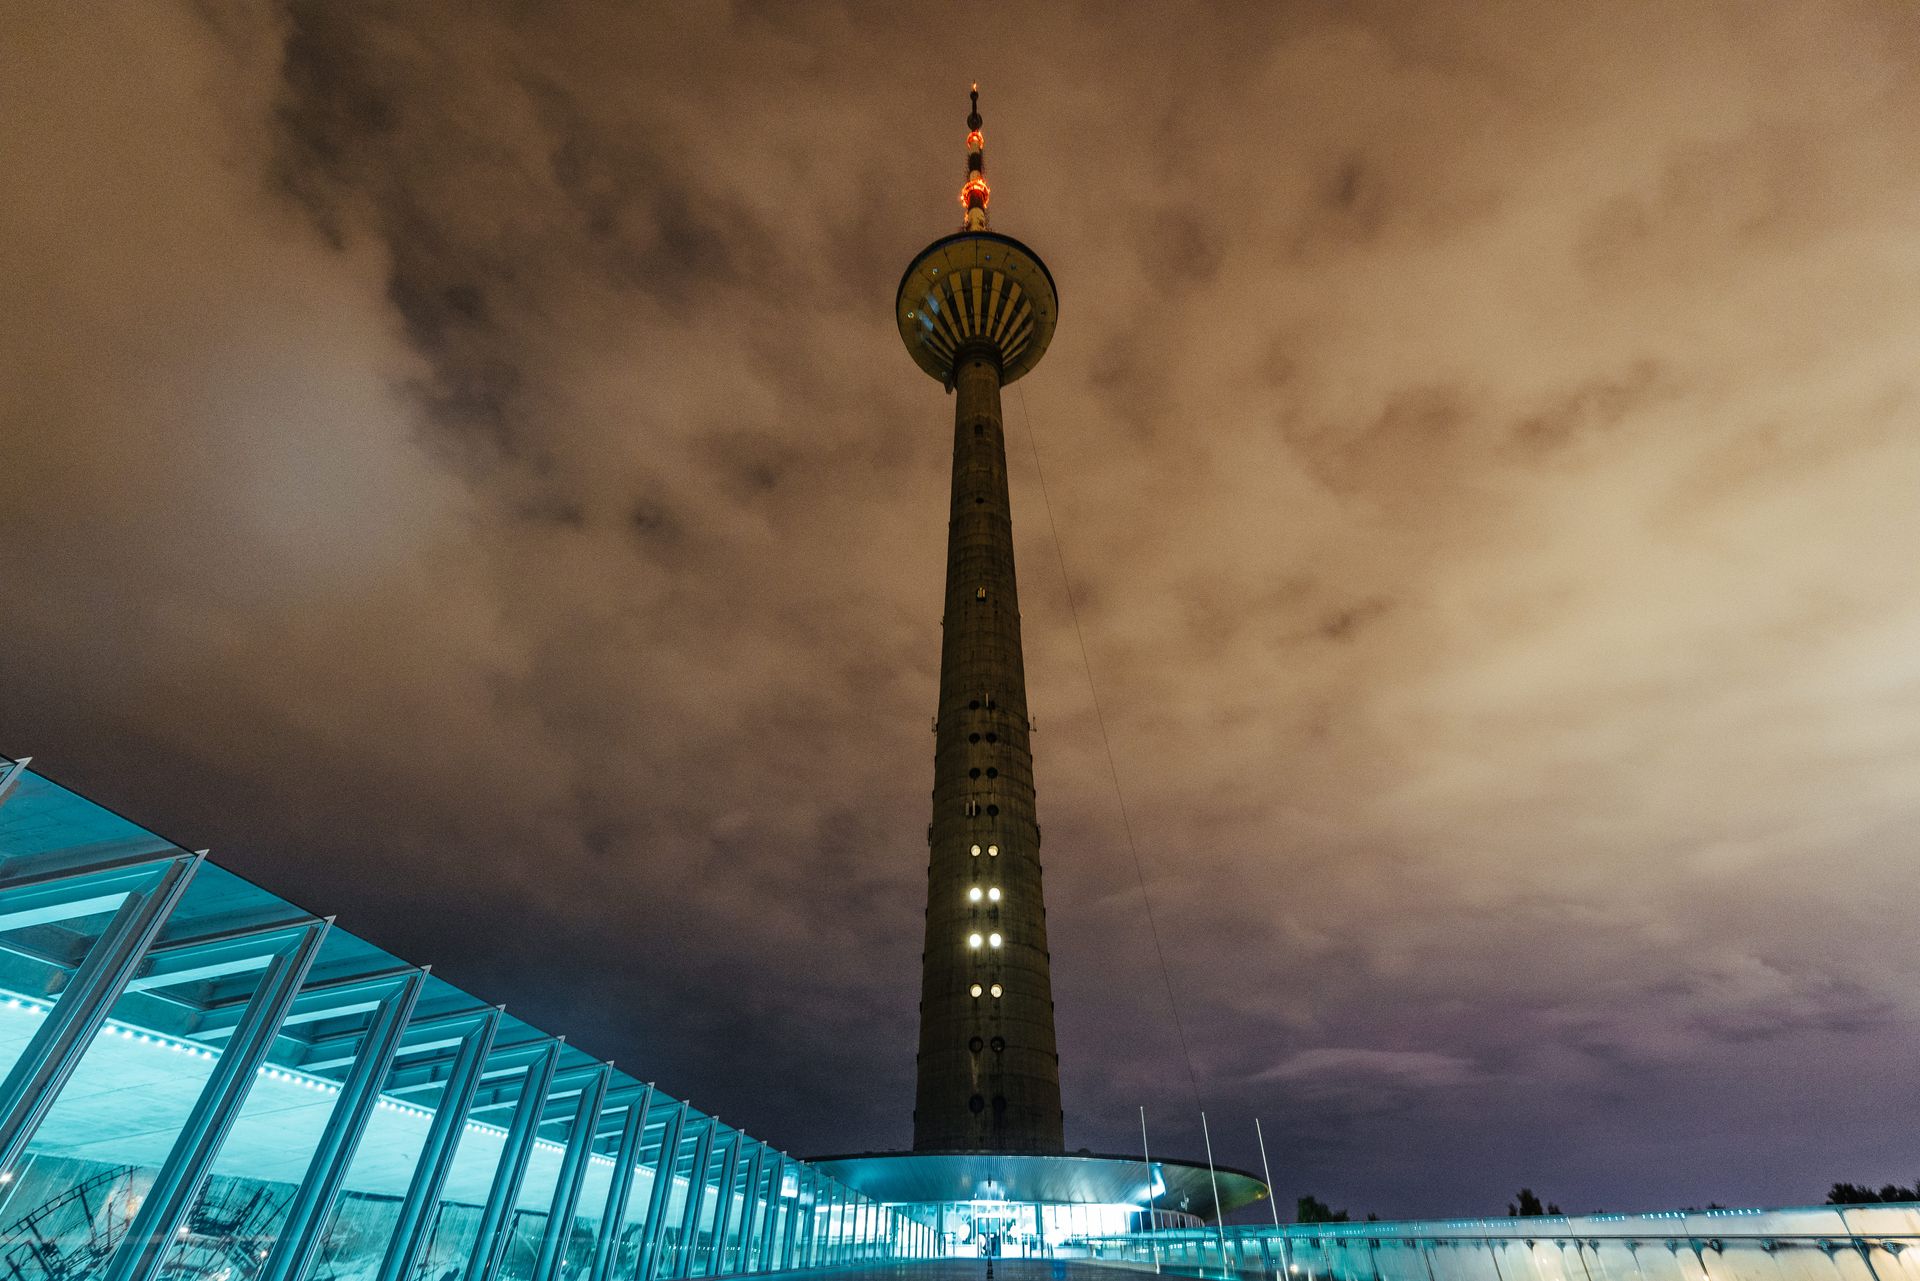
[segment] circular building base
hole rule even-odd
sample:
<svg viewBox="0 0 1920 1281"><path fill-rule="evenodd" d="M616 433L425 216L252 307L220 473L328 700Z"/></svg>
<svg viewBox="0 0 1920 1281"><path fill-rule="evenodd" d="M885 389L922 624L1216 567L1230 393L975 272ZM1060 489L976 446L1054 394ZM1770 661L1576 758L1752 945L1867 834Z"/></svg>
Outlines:
<svg viewBox="0 0 1920 1281"><path fill-rule="evenodd" d="M1146 1229L1149 1200L1154 1212L1151 1227L1196 1226L1270 1195L1261 1180L1243 1171L1188 1162L1154 1159L1151 1175L1141 1158L1087 1154L1049 1155L972 1152L909 1152L849 1155L813 1159L810 1164L862 1194L937 1228L949 1254L972 1255L996 1249L1003 1257L1044 1253L1077 1236L1104 1236ZM1216 1206L1213 1188L1217 1179L1220 1205Z"/></svg>

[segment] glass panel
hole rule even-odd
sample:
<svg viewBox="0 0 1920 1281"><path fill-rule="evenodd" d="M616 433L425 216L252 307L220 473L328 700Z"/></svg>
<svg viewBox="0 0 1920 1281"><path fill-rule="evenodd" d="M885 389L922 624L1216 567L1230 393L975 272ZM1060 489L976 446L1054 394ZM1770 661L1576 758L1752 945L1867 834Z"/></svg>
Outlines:
<svg viewBox="0 0 1920 1281"><path fill-rule="evenodd" d="M123 1237L215 1065L214 1052L139 1031L122 1020L142 998L123 995L103 1030L93 1038L67 1085L38 1130L23 1166L8 1183L9 1195L0 1220L0 1269L29 1279L48 1272L83 1277L99 1271Z"/></svg>
<svg viewBox="0 0 1920 1281"><path fill-rule="evenodd" d="M399 1219L401 1201L421 1156L432 1117L425 1108L382 1099L376 1108L348 1171L342 1194L325 1229L314 1275L318 1278L374 1275L384 1257Z"/></svg>

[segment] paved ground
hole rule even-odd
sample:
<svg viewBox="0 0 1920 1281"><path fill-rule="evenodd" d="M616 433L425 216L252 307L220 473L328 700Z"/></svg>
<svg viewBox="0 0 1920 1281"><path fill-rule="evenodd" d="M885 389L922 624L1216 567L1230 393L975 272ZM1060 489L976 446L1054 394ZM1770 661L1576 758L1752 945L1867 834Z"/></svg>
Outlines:
<svg viewBox="0 0 1920 1281"><path fill-rule="evenodd" d="M883 1263L835 1269L776 1274L771 1277L805 1277L809 1281L988 1281L985 1260L950 1259L912 1262ZM1044 1260L995 1259L991 1281L1137 1281L1152 1270L1079 1260Z"/></svg>

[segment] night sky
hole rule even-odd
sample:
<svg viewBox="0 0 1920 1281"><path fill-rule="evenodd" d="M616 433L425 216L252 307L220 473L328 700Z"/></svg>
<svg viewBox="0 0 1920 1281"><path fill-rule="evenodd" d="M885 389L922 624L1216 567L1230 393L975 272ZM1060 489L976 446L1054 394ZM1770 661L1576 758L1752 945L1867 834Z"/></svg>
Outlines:
<svg viewBox="0 0 1920 1281"><path fill-rule="evenodd" d="M1050 356L1006 401L1069 1146L1135 1152L1143 1103L1160 1153L1199 1154L1197 1111L1145 920L1034 463L1037 449L1196 1072L1221 1159L1257 1169L1252 1119L1265 1121L1279 1191L1389 1216L1500 1211L1522 1183L1574 1210L1819 1201L1832 1180L1909 1182L1920 1169L1920 941L1912 876L1920 792L1920 11L1908 2L1272 3L1186 6L150 2L10 6L0 29L0 749L402 955L798 1154L899 1147L908 1142L952 404L899 347L892 294L913 253L958 225L967 81L980 80L994 223L1048 260L1063 304Z"/></svg>

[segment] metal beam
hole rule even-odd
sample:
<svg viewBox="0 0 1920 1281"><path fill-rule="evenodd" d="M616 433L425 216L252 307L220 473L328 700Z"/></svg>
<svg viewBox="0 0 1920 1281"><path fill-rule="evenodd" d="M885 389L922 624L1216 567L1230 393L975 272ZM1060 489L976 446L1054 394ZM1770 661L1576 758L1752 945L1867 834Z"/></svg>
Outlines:
<svg viewBox="0 0 1920 1281"><path fill-rule="evenodd" d="M416 972L416 966L399 965L349 974L310 984L300 993L283 1026L290 1027L379 1009L397 982ZM196 1039L209 1042L229 1036L244 1005L244 1000L228 998L208 1004L192 1035ZM357 1028L350 1036L357 1037L361 1034Z"/></svg>
<svg viewBox="0 0 1920 1281"><path fill-rule="evenodd" d="M796 1190L792 1205L785 1209L786 1219L782 1226L779 1253L781 1270L790 1270L797 1266L798 1252L801 1236L801 1213L811 1172L803 1164L796 1169Z"/></svg>
<svg viewBox="0 0 1920 1281"><path fill-rule="evenodd" d="M32 756L25 756L14 761L4 776L0 776L0 806L4 804L9 795L14 791L19 780L26 775Z"/></svg>
<svg viewBox="0 0 1920 1281"><path fill-rule="evenodd" d="M782 1153L774 1159L774 1170L766 1179L766 1221L760 1224L760 1244L758 1248L758 1271L772 1271L776 1266L774 1262L774 1233L780 1229L780 1190L787 1180L787 1154Z"/></svg>
<svg viewBox="0 0 1920 1281"><path fill-rule="evenodd" d="M194 853L204 857L207 850L189 852L155 837L135 841L119 840L78 847L65 847L0 859L0 891L8 894L74 879L153 867Z"/></svg>
<svg viewBox="0 0 1920 1281"><path fill-rule="evenodd" d="M581 1090L538 1250L531 1281L554 1281L573 1229L573 1221L590 1158L611 1069L609 1064L599 1067Z"/></svg>
<svg viewBox="0 0 1920 1281"><path fill-rule="evenodd" d="M0 1086L0 1170L9 1169L20 1156L108 1016L127 983L204 858L200 854L177 858L145 888L127 895Z"/></svg>
<svg viewBox="0 0 1920 1281"><path fill-rule="evenodd" d="M185 939L172 940L150 948L140 973L126 985L126 991L137 992L266 968L279 952L281 936L295 937L307 928L310 917L278 915L258 922L240 925Z"/></svg>
<svg viewBox="0 0 1920 1281"><path fill-rule="evenodd" d="M420 1057L432 1051L450 1051L461 1045L477 1019L495 1007L475 1005L424 1016L416 1009L416 1017L409 1025L396 1056L396 1065L389 1078L389 1093L408 1060L413 1067L425 1066L428 1061ZM352 1063L358 1052L358 1033L347 1032L335 1033L330 1032L307 1043L296 1066L307 1071ZM454 1055L446 1052L443 1057L450 1062Z"/></svg>
<svg viewBox="0 0 1920 1281"><path fill-rule="evenodd" d="M127 891L123 889L73 886L70 893L28 892L34 901L32 905L20 904L0 913L0 932L9 932L34 926L75 920L113 910L125 899ZM67 889L71 883L62 882L48 888L54 891Z"/></svg>
<svg viewBox="0 0 1920 1281"><path fill-rule="evenodd" d="M476 1108L491 1108L503 1099L509 1105L518 1099L512 1088L504 1092L485 1088L488 1081L496 1082L522 1074L524 1067L542 1054L550 1039L543 1035L534 1040L514 1042L497 1046L481 1076L481 1090L476 1095ZM403 1065L396 1072L386 1091L390 1095L401 1095L430 1089L442 1081L440 1075L419 1076L411 1065ZM438 1063L429 1065L437 1072Z"/></svg>
<svg viewBox="0 0 1920 1281"><path fill-rule="evenodd" d="M712 1118L700 1137L689 1173L689 1184L678 1244L679 1249L671 1275L684 1280L690 1273L693 1238L697 1235L700 1213L704 1206L707 1167L720 1125L718 1118Z"/></svg>
<svg viewBox="0 0 1920 1281"><path fill-rule="evenodd" d="M522 1084L520 1101L508 1129L499 1163L481 1217L465 1273L466 1281L492 1281L510 1235L507 1231L547 1102L547 1098L563 1043L557 1039L547 1042L546 1051L527 1066Z"/></svg>
<svg viewBox="0 0 1920 1281"><path fill-rule="evenodd" d="M153 1281L182 1224L274 1041L279 1024L312 963L331 924L331 918L313 923L275 956L260 983L239 1033L215 1065L170 1153L150 1186L134 1219L103 1271L103 1281Z"/></svg>
<svg viewBox="0 0 1920 1281"><path fill-rule="evenodd" d="M660 1150L657 1156L633 1281L652 1281L665 1214L668 1206L674 1168L677 1164L678 1153L685 1131L689 1104L680 1102L663 1132Z"/></svg>
<svg viewBox="0 0 1920 1281"><path fill-rule="evenodd" d="M825 1247L825 1230L826 1212L824 1179L816 1174L813 1179L813 1200L808 1210L804 1226L806 1240L802 1255L801 1267L819 1266Z"/></svg>
<svg viewBox="0 0 1920 1281"><path fill-rule="evenodd" d="M765 1144L756 1141L753 1158L748 1171L742 1202L739 1249L735 1252L730 1272L744 1271L754 1229L757 1225L757 1209L759 1186L765 1167L768 1149ZM716 1275L729 1271L724 1256L715 1270Z"/></svg>
<svg viewBox="0 0 1920 1281"><path fill-rule="evenodd" d="M706 1260L706 1275L715 1276L720 1274L727 1235L731 1227L734 1182L739 1163L749 1136L737 1131L721 1169L716 1189L717 1197L714 1225ZM697 1236L698 1226L696 1222L695 1231Z"/></svg>
<svg viewBox="0 0 1920 1281"><path fill-rule="evenodd" d="M637 1098L628 1105L614 1154L614 1166L588 1273L588 1281L608 1281L618 1253L618 1244L633 1183L636 1165L647 1124L647 1117L655 1092L653 1084L647 1083Z"/></svg>
<svg viewBox="0 0 1920 1281"><path fill-rule="evenodd" d="M426 1240L426 1229L436 1209L464 1130L465 1114L490 1051L503 1013L499 1008L487 1010L465 1038L456 1057L399 1212L398 1221L378 1273L378 1281L403 1281L411 1276Z"/></svg>
<svg viewBox="0 0 1920 1281"><path fill-rule="evenodd" d="M411 972L385 999L365 1031L362 1051L344 1082L319 1143L281 1226L271 1255L258 1281L301 1281L318 1257L325 1227L343 1185L350 1164L378 1104L382 1085L426 977L425 970Z"/></svg>

